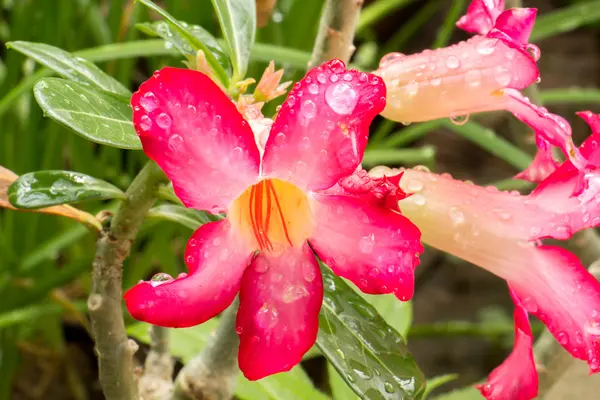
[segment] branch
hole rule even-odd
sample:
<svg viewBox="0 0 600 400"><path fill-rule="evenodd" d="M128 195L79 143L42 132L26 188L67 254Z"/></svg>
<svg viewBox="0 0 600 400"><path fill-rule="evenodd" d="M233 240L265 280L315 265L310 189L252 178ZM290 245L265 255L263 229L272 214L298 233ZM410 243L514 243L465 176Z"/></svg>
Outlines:
<svg viewBox="0 0 600 400"><path fill-rule="evenodd" d="M235 328L236 315L240 300L236 298L230 307L222 313L219 325L214 335L200 354L185 365L176 379L175 386L174 400L203 400L207 399L230 400L233 394L238 373L237 356L239 345L239 340Z"/></svg>
<svg viewBox="0 0 600 400"><path fill-rule="evenodd" d="M110 227L99 233L93 265L91 289L88 301L88 306L99 365L99 378L106 400L139 400L133 359L133 355L139 346L127 337L121 308L122 294L122 265L125 258L129 255L130 247L147 212L154 202L156 190L160 182L165 179L163 173L154 162L150 160L134 180L126 192L126 197L114 215Z"/></svg>
<svg viewBox="0 0 600 400"><path fill-rule="evenodd" d="M334 58L338 58L347 63L355 49L353 42L355 31L363 0L327 0L324 7L323 13L321 18L319 30L313 50L311 59L308 65L309 69Z"/></svg>
<svg viewBox="0 0 600 400"><path fill-rule="evenodd" d="M144 371L139 384L141 400L161 400L171 398L173 390L173 383L172 379L173 373L174 361L171 356L169 346L169 329L157 326L150 326L150 337L151 339L150 350L144 364Z"/></svg>

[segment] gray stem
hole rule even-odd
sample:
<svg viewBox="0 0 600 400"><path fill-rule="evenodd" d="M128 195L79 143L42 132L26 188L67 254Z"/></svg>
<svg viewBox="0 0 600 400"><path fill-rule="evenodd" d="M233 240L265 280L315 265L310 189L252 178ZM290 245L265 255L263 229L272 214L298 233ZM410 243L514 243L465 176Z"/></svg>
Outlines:
<svg viewBox="0 0 600 400"><path fill-rule="evenodd" d="M109 228L100 232L97 242L96 252L93 263L91 289L88 301L88 307L99 365L99 378L106 400L138 400L137 378L135 374L133 355L139 346L127 337L121 306L122 296L122 265L125 258L129 255L130 247L147 212L155 200L155 193L159 183L165 179L163 173L154 162L150 160L134 180L126 192L126 197L114 215Z"/></svg>
<svg viewBox="0 0 600 400"><path fill-rule="evenodd" d="M163 400L171 397L173 390L173 382L172 378L173 374L174 361L170 354L169 343L169 329L157 326L151 326L150 331L150 336L151 340L150 349L144 364L144 371L139 383L140 394L140 398L144 400Z"/></svg>
<svg viewBox="0 0 600 400"><path fill-rule="evenodd" d="M347 63L355 49L353 42L357 22L363 2L363 0L326 0L321 19L318 33L309 64L309 68L315 67L324 62L334 58L338 58Z"/></svg>
<svg viewBox="0 0 600 400"><path fill-rule="evenodd" d="M186 364L177 377L175 384L174 400L229 400L233 395L236 381L239 371L237 364L237 356L239 345L239 340L235 328L237 310L240 302L237 297L232 305L222 313L219 325L214 335L200 354Z"/></svg>

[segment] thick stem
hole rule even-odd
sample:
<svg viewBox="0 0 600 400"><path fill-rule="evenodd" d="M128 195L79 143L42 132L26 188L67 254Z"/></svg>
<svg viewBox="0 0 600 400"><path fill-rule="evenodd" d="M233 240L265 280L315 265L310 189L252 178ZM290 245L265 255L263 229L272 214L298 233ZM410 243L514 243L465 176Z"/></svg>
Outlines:
<svg viewBox="0 0 600 400"><path fill-rule="evenodd" d="M151 341L150 350L144 364L144 371L139 383L140 397L143 400L163 400L171 397L173 390L173 382L172 378L173 374L174 361L170 354L169 343L169 329L157 326L151 326L150 331L150 335Z"/></svg>
<svg viewBox="0 0 600 400"><path fill-rule="evenodd" d="M93 265L91 289L88 301L88 307L99 365L99 378L106 400L138 400L137 378L135 374L133 356L138 346L133 340L128 339L121 309L122 293L122 263L129 254L131 244L149 209L155 201L155 194L159 183L166 178L155 162L149 161L132 183L126 193L126 198L115 213L110 226L99 234Z"/></svg>
<svg viewBox="0 0 600 400"><path fill-rule="evenodd" d="M185 365L176 379L175 386L174 400L230 400L233 394L238 373L237 356L239 345L239 340L235 328L236 318L239 301L237 297L232 305L222 313L219 325L214 335L200 354Z"/></svg>
<svg viewBox="0 0 600 400"><path fill-rule="evenodd" d="M337 58L347 63L355 49L353 42L355 31L363 0L327 0L325 3L320 23L319 30L308 67L312 68L326 61Z"/></svg>

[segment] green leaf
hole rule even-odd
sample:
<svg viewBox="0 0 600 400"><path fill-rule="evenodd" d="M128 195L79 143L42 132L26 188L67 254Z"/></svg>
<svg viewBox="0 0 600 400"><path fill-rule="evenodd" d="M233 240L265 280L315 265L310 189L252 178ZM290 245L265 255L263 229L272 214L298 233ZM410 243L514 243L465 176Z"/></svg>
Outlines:
<svg viewBox="0 0 600 400"><path fill-rule="evenodd" d="M43 170L22 175L8 188L8 197L12 205L19 208L32 209L89 200L120 198L126 198L121 190L109 183L87 175L71 171L51 170Z"/></svg>
<svg viewBox="0 0 600 400"><path fill-rule="evenodd" d="M600 21L600 0L587 2L573 5L539 16L536 22L530 38L530 42L535 42L561 33L568 32L585 25Z"/></svg>
<svg viewBox="0 0 600 400"><path fill-rule="evenodd" d="M431 392L445 384L457 379L459 375L455 374L447 374L432 378L427 380L426 389L422 399L427 399Z"/></svg>
<svg viewBox="0 0 600 400"><path fill-rule="evenodd" d="M118 81L105 73L93 63L88 60L74 55L59 48L45 44L21 41L7 42L7 47L16 50L39 63L51 69L61 76L68 79L83 83L88 83L101 89L127 98L131 97L131 92Z"/></svg>
<svg viewBox="0 0 600 400"><path fill-rule="evenodd" d="M383 399L406 400L419 399L425 389L425 378L417 366L400 334L386 323L376 310L342 280L336 276L326 267L322 265L321 270L323 275L324 291L324 300L319 317L319 330L317 345L323 354L332 364L348 385L361 397L367 399Z"/></svg>
<svg viewBox="0 0 600 400"><path fill-rule="evenodd" d="M316 400L325 400L329 398L315 388L306 374L300 366L296 366L292 370L267 377L260 380L251 382L240 375L236 387L235 396L241 400L303 400L307 399ZM186 362L188 362L202 350L218 325L218 319L212 319L196 327L170 330L170 342L172 354ZM144 323L137 323L128 327L128 334L145 343L149 343L149 325Z"/></svg>
<svg viewBox="0 0 600 400"><path fill-rule="evenodd" d="M203 50L207 61L212 68L220 82L227 88L229 85L229 78L223 66L219 62L208 46L203 41L197 37L188 29L188 25L177 20L167 12L149 0L138 0L140 3L153 10L163 17L170 26L181 35L182 38L185 39L194 50L194 54L199 50Z"/></svg>
<svg viewBox="0 0 600 400"><path fill-rule="evenodd" d="M94 142L124 149L142 149L141 143L133 127L131 120L132 112L130 106L109 94L97 91L86 85L58 78L43 78L34 85L34 95L38 103L47 116L68 127L85 138Z"/></svg>
<svg viewBox="0 0 600 400"><path fill-rule="evenodd" d="M165 21L156 21L156 22L136 24L136 27L148 35L160 37L179 51L182 55L186 56L195 57L197 53L187 40L175 29ZM215 38L201 26L195 25L188 25L182 22L181 25L188 29L190 33L203 43L211 52L225 70L230 70L231 66L228 56L223 50Z"/></svg>
<svg viewBox="0 0 600 400"><path fill-rule="evenodd" d="M149 210L148 215L149 218L154 218L172 221L180 224L193 230L204 224L222 219L222 217L211 214L205 211L202 211L171 204L163 204Z"/></svg>
<svg viewBox="0 0 600 400"><path fill-rule="evenodd" d="M225 41L229 50L230 57L232 61L234 73L233 80L238 81L244 78L247 68L251 50L255 40L256 22L256 9L255 0L212 0L213 5L217 14Z"/></svg>
<svg viewBox="0 0 600 400"><path fill-rule="evenodd" d="M404 337L407 337L408 332L410 329L412 321L412 303L409 301L406 302L400 301L392 294L380 295L372 295L360 293L366 301L372 305L376 309L379 314L387 323Z"/></svg>
<svg viewBox="0 0 600 400"><path fill-rule="evenodd" d="M591 88L575 88L550 89L546 90L541 90L539 93L540 101L545 105L563 104L582 103L587 104L600 103L600 90Z"/></svg>
<svg viewBox="0 0 600 400"><path fill-rule="evenodd" d="M332 394L334 400L351 400L360 399L357 395L345 382L330 362L327 362L327 372L330 386Z"/></svg>

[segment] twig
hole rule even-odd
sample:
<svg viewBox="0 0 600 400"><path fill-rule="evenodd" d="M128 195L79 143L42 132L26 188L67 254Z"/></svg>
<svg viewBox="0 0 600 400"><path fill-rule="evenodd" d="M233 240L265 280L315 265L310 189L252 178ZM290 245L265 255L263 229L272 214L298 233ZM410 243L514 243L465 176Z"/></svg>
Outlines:
<svg viewBox="0 0 600 400"><path fill-rule="evenodd" d="M174 400L229 400L233 394L238 373L237 356L239 345L239 339L235 330L236 315L240 299L236 298L232 305L222 313L219 325L214 335L200 354L185 365L176 379L175 386Z"/></svg>
<svg viewBox="0 0 600 400"><path fill-rule="evenodd" d="M144 371L139 383L140 397L143 400L163 400L171 397L173 390L173 382L172 378L173 374L174 361L171 356L169 346L169 329L157 326L151 326L150 331L150 340L151 338L150 350L146 358L144 366Z"/></svg>
<svg viewBox="0 0 600 400"><path fill-rule="evenodd" d="M363 0L327 0L324 6L323 13L321 18L319 30L308 67L311 68L334 58L338 58L347 63L355 49L353 42L355 31Z"/></svg>
<svg viewBox="0 0 600 400"><path fill-rule="evenodd" d="M126 192L126 197L115 214L108 229L104 229L99 235L93 265L91 289L88 301L88 306L99 365L99 378L106 400L139 400L137 384L134 368L133 355L139 346L127 337L121 308L122 292L122 265L125 258L129 255L130 247L147 212L154 202L156 190L160 182L165 179L163 173L154 162L150 160L134 180Z"/></svg>

